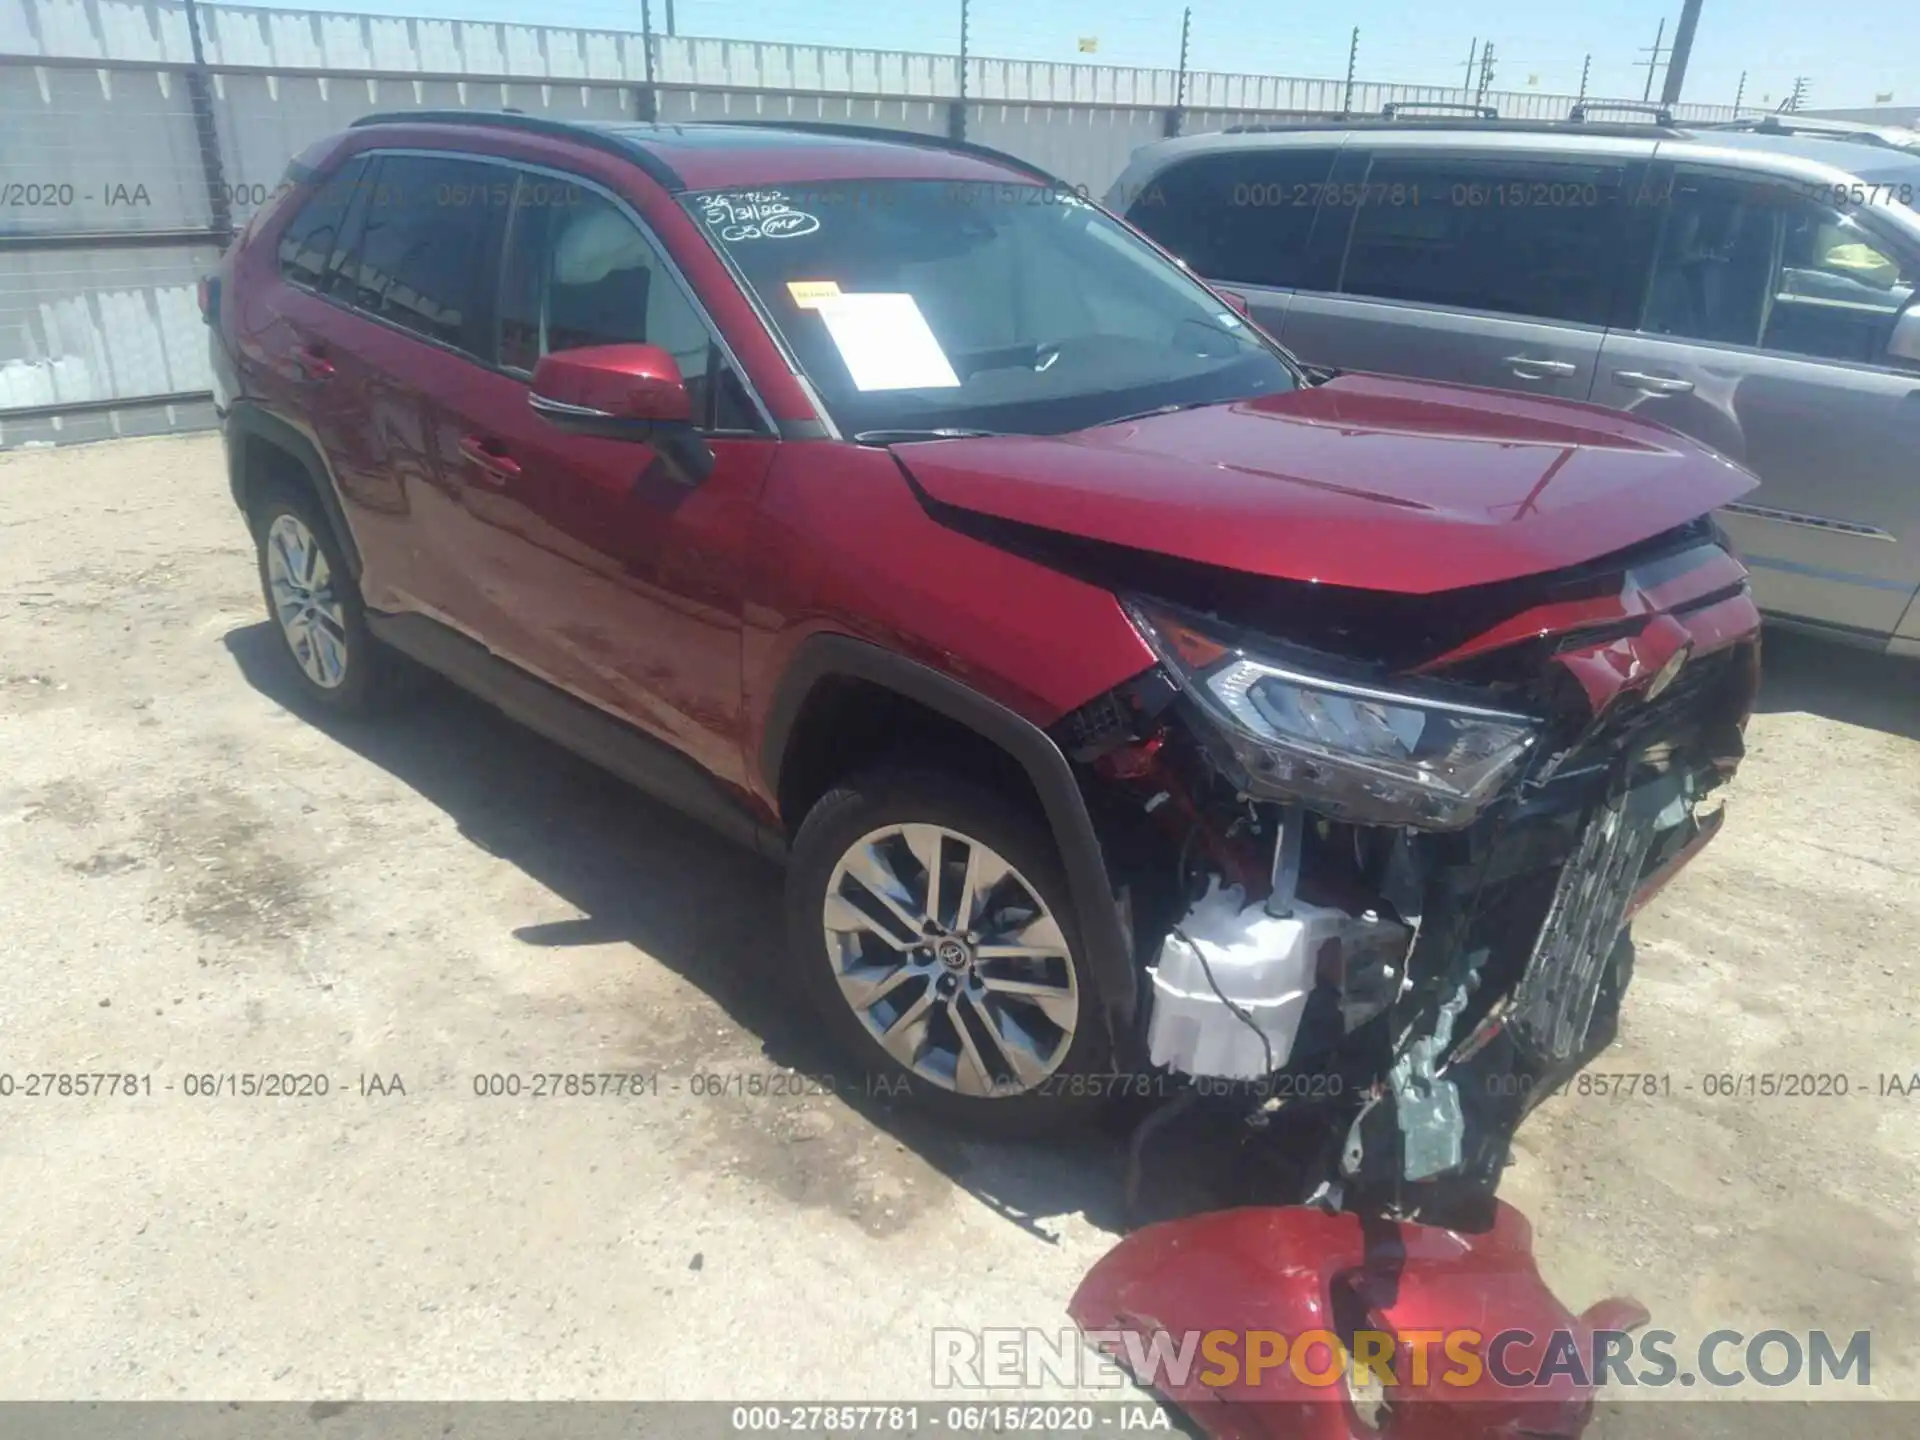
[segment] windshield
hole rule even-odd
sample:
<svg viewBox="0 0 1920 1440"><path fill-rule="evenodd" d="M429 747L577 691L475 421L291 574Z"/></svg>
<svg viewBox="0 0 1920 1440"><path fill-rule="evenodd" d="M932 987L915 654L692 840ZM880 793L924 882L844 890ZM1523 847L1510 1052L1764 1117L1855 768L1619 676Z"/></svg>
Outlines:
<svg viewBox="0 0 1920 1440"><path fill-rule="evenodd" d="M751 288L845 434L945 429L1042 434L1065 432L1168 406L1212 403L1294 388L1297 379L1277 351L1191 278L1076 194L1036 184L860 180L688 196L689 210Z"/></svg>

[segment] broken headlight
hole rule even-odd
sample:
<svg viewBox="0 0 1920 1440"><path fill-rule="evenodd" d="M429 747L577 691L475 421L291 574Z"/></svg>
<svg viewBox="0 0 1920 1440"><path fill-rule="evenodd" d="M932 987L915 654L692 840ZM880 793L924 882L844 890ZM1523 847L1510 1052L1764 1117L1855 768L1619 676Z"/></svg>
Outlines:
<svg viewBox="0 0 1920 1440"><path fill-rule="evenodd" d="M1338 677L1248 647L1202 618L1189 619L1153 602L1132 601L1126 606L1142 636L1213 724L1214 738L1225 743L1249 793L1257 798L1300 802L1332 818L1363 824L1456 830L1471 823L1519 765L1540 730L1535 718L1450 697L1440 690Z"/></svg>

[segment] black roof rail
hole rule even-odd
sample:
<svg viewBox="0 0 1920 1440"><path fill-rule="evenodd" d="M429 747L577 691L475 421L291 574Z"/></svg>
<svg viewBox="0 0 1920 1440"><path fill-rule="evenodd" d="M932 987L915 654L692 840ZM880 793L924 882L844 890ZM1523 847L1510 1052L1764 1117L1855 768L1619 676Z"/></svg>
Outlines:
<svg viewBox="0 0 1920 1440"><path fill-rule="evenodd" d="M1437 111L1448 117L1463 115L1482 120L1497 120L1501 118L1496 107L1477 102L1431 101L1386 102L1381 108L1380 119L1394 120L1411 111Z"/></svg>
<svg viewBox="0 0 1920 1440"><path fill-rule="evenodd" d="M732 127L782 130L906 145L966 155L1004 165L1060 188L1067 188L1065 182L1040 167L1013 155L985 145L938 135L847 122L751 119L753 120L697 122Z"/></svg>
<svg viewBox="0 0 1920 1440"><path fill-rule="evenodd" d="M1675 121L1672 111L1666 104L1656 102L1608 101L1582 101L1574 104L1567 117L1568 124L1585 124L1594 110L1646 115L1650 117L1650 123L1663 128L1673 128Z"/></svg>
<svg viewBox="0 0 1920 1440"><path fill-rule="evenodd" d="M683 193L687 187L678 172L652 152L615 130L537 117L510 110L420 110L369 114L353 121L349 129L388 124L441 124L480 127L503 127L578 143L630 160L671 193Z"/></svg>

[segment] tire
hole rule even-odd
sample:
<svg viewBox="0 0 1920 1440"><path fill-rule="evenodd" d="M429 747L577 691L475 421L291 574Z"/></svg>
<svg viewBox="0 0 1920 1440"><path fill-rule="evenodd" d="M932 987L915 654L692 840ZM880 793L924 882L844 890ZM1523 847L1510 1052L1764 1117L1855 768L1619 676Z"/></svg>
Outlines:
<svg viewBox="0 0 1920 1440"><path fill-rule="evenodd" d="M1082 952L1069 889L1050 833L1042 822L985 787L942 773L887 767L842 780L811 808L791 847L786 885L787 926L802 986L840 1050L864 1077L869 1095L901 1098L937 1117L980 1132L1009 1138L1053 1133L1089 1121L1111 1089L1111 1042ZM928 857L940 846L937 930L926 932ZM960 907L973 886L972 927L961 924ZM922 922L916 944L906 922ZM893 1026L893 1049L880 1037Z"/></svg>
<svg viewBox="0 0 1920 1440"><path fill-rule="evenodd" d="M340 716L367 715L385 706L399 689L398 659L370 635L359 589L346 565L327 518L310 496L290 487L277 484L262 494L251 511L263 601L295 685L309 706ZM307 556L313 563L302 571Z"/></svg>

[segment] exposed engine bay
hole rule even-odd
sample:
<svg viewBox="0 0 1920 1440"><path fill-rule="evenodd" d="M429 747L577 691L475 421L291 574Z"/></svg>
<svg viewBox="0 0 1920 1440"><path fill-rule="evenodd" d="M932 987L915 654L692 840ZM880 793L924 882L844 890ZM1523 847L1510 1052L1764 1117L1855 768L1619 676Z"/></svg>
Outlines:
<svg viewBox="0 0 1920 1440"><path fill-rule="evenodd" d="M1286 591L1130 594L1127 608L1161 664L1066 718L1055 732L1082 776L1140 969L1134 1054L1157 1075L1242 1115L1300 1158L1298 1202L1468 1230L1487 1228L1515 1127L1611 1041L1632 968L1631 913L1719 828L1719 790L1736 768L1759 671L1747 589L1707 520L1582 567L1488 593L1423 596L1396 624L1376 610L1342 617L1338 594L1315 593L1297 610Z"/></svg>

